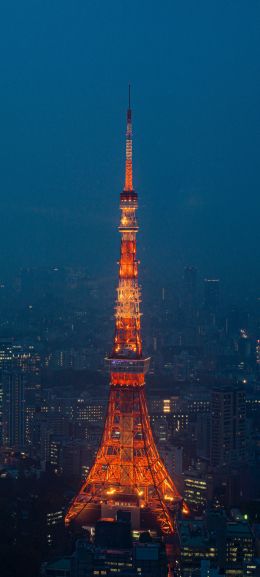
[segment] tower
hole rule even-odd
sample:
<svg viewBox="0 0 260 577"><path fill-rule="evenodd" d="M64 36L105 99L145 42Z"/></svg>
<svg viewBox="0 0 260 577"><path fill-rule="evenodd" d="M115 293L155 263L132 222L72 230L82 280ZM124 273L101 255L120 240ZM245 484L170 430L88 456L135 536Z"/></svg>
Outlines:
<svg viewBox="0 0 260 577"><path fill-rule="evenodd" d="M140 306L141 296L138 281L138 261L136 257L136 237L138 230L136 215L138 196L133 187L132 156L132 118L129 89L129 104L127 115L125 181L124 188L120 195L120 205L121 217L119 227L121 242L118 285L115 312L115 329L113 346L111 354L106 360L110 374L110 389L106 419L100 445L94 462L85 483L69 508L66 518L67 525L72 521L84 525L90 523L94 516L115 517L128 516L134 528L148 527L152 522L165 533L172 533L174 529L174 513L183 501L158 453L151 430L145 395L145 375L149 368L149 359L143 353L140 326Z"/></svg>

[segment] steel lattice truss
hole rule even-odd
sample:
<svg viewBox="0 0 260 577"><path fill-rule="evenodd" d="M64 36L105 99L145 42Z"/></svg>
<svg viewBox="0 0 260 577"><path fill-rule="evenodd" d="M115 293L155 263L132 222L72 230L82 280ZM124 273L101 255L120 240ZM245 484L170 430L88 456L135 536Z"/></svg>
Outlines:
<svg viewBox="0 0 260 577"><path fill-rule="evenodd" d="M108 360L111 382L107 413L102 439L93 465L86 480L67 513L66 519L67 523L76 518L91 503L110 503L121 504L129 494L136 497L140 508L151 509L163 533L172 533L174 529L174 513L182 500L160 457L154 441L150 425L145 396L145 375L149 366L149 360L143 356L140 326L140 305L141 297L138 282L138 262L136 258L136 235L138 228L136 216L137 202L137 194L133 189L132 166L132 133L131 110L129 105L127 116L125 186L120 198L121 219L119 229L121 236L121 246L119 266L119 278L115 311L115 333L112 353Z"/></svg>
<svg viewBox="0 0 260 577"><path fill-rule="evenodd" d="M180 503L181 498L172 481L160 457L154 441L150 426L144 390L144 386L129 386L111 385L107 416L100 446L96 456L95 461L86 481L71 507L67 517L68 521L83 510L85 505L91 501L110 500L120 500L122 494L133 494L137 496L141 507L150 507L154 512L163 531L169 533L173 531L173 522L170 510Z"/></svg>

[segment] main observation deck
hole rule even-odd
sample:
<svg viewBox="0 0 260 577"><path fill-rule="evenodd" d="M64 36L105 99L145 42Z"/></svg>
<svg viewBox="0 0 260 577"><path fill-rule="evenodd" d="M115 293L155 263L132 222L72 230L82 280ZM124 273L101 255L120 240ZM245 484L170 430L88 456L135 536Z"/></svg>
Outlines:
<svg viewBox="0 0 260 577"><path fill-rule="evenodd" d="M106 365L110 372L117 373L122 373L127 374L125 373L138 374L145 374L148 372L150 364L150 357L143 358L139 359L129 358L107 357L106 356L105 361Z"/></svg>

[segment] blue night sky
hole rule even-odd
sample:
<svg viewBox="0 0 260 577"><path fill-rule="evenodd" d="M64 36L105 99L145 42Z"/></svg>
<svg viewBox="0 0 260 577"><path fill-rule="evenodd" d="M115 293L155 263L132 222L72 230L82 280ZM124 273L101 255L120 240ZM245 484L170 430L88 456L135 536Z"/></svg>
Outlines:
<svg viewBox="0 0 260 577"><path fill-rule="evenodd" d="M139 252L143 269L172 278L187 264L196 265L203 276L219 275L228 286L239 284L246 293L248 287L258 287L260 280L259 196L260 190L260 0L131 0L9 0L2 3L0 11L0 124L1 128L0 155L1 269L6 271L22 266L68 264L87 265L91 275L114 275L119 248L117 232L119 194L123 184L125 119L128 81L132 83L134 127L134 159L135 185L140 197L139 221L141 225Z"/></svg>

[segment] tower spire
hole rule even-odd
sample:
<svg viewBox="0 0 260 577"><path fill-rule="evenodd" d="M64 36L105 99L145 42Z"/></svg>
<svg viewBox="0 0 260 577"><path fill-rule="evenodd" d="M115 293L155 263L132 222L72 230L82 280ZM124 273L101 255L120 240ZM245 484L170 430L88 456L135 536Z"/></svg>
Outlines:
<svg viewBox="0 0 260 577"><path fill-rule="evenodd" d="M132 157L132 121L131 98L131 87L129 83L128 96L128 101L127 120L126 143L126 150L125 173L125 180L124 191L133 191L133 180Z"/></svg>

